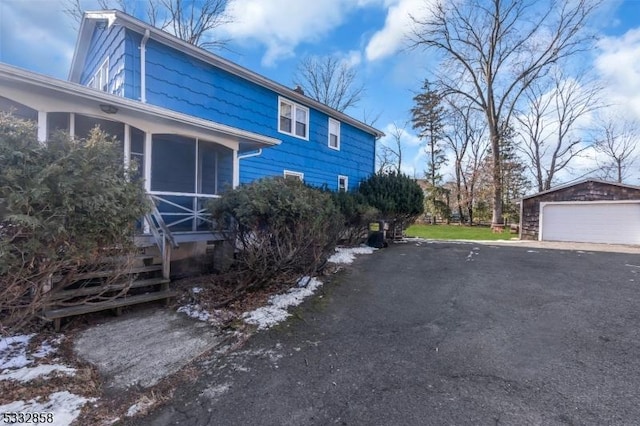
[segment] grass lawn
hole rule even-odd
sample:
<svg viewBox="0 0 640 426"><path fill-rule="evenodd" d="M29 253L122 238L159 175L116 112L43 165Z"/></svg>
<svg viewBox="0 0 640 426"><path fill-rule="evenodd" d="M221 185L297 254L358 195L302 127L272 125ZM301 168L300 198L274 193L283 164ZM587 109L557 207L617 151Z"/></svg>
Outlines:
<svg viewBox="0 0 640 426"><path fill-rule="evenodd" d="M472 226L450 225L443 224L433 225L414 224L406 230L406 235L410 237L418 237L430 239L447 240L509 240L514 237L517 237L517 234L511 234L508 226L503 233L493 233L490 227L486 226Z"/></svg>

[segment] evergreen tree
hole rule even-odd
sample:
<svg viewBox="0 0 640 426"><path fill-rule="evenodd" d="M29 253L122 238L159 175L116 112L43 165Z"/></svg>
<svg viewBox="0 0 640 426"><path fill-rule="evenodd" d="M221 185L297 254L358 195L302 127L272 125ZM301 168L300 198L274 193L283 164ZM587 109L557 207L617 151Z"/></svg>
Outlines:
<svg viewBox="0 0 640 426"><path fill-rule="evenodd" d="M517 199L521 198L531 187L531 183L527 175L527 170L521 158L517 157L515 140L516 133L512 126L506 126L502 125L500 141L501 176L499 184L502 186L502 194L503 214L506 219L515 222L519 221L519 212L517 203ZM491 154L486 159L491 160Z"/></svg>
<svg viewBox="0 0 640 426"><path fill-rule="evenodd" d="M413 98L415 106L411 110L413 128L418 131L418 135L425 143L424 149L427 156L427 166L425 174L429 184L426 207L435 222L435 217L439 214L447 214L448 209L443 209L444 202L443 196L446 192L441 186L443 177L441 170L447 161L443 146L444 142L444 122L445 110L442 104L442 95L432 88L429 81L425 80L421 92Z"/></svg>

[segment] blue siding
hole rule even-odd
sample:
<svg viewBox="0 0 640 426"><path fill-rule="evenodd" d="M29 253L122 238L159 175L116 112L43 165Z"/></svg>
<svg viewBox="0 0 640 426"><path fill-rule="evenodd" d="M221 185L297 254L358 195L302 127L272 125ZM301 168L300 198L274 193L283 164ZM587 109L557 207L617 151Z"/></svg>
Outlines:
<svg viewBox="0 0 640 426"><path fill-rule="evenodd" d="M140 55L139 50L142 39L141 35L127 29L124 37L125 55L125 62L126 66L125 70L124 91L124 97L137 100L141 100L140 85Z"/></svg>
<svg viewBox="0 0 640 426"><path fill-rule="evenodd" d="M107 56L109 57L109 92L121 96L125 96L126 65L125 60L125 29L119 25L109 27L98 25L95 29L91 39L89 51L80 79L80 84L87 85L98 69L103 63Z"/></svg>
<svg viewBox="0 0 640 426"><path fill-rule="evenodd" d="M326 185L333 190L337 189L338 174L348 176L350 189L356 188L359 182L374 173L375 153L375 137L348 124L341 122L341 137L340 152L328 147L328 116L324 113L310 108L309 141L278 132L278 93L253 83L150 39L146 47L146 97L148 103L282 140L281 146L265 149L261 156L240 160L240 180L242 184L266 176L282 176L285 169L304 173L306 183L317 186ZM142 36L128 30L126 36L122 36L123 54L126 58L125 96L135 99L140 99L140 55L139 46Z"/></svg>

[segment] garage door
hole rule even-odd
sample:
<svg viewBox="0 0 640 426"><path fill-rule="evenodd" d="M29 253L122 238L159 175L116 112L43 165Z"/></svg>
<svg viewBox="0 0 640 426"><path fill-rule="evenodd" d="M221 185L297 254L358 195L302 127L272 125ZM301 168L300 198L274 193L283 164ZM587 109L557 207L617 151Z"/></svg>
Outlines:
<svg viewBox="0 0 640 426"><path fill-rule="evenodd" d="M640 203L592 202L584 202L582 203L541 203L540 239L550 241L586 242L618 244L640 244Z"/></svg>

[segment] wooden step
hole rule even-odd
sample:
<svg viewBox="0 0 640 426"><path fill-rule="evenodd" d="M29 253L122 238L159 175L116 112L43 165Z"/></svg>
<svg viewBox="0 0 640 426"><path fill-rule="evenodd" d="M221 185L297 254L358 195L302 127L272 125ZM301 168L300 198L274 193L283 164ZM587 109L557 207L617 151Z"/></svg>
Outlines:
<svg viewBox="0 0 640 426"><path fill-rule="evenodd" d="M160 264L147 266L130 268L126 270L109 270L95 271L84 273L75 274L73 277L73 281L87 280L96 278L100 278L109 277L118 274L122 275L129 274L136 274L149 272L162 271L162 265ZM64 278L61 276L56 276L51 280L55 283L59 282Z"/></svg>
<svg viewBox="0 0 640 426"><path fill-rule="evenodd" d="M94 263L99 264L121 264L125 265L128 261L140 262L144 263L145 261L152 260L156 257L160 257L160 255L146 254L137 254L133 256L111 256L103 257L99 259Z"/></svg>
<svg viewBox="0 0 640 426"><path fill-rule="evenodd" d="M110 309L115 309L127 306L165 299L167 300L176 296L176 291L170 290L153 292L140 295L130 296L125 296L111 300L95 303L76 306L53 309L44 312L42 316L43 318L55 321L55 329L59 332L60 326L60 319L62 318L90 313Z"/></svg>
<svg viewBox="0 0 640 426"><path fill-rule="evenodd" d="M58 291L50 296L49 300L54 301L59 300L70 299L76 297L95 295L106 292L122 290L128 287L130 289L169 283L170 279L158 278L152 278L150 279L136 280L129 283L125 283L115 284L86 286L75 289Z"/></svg>

